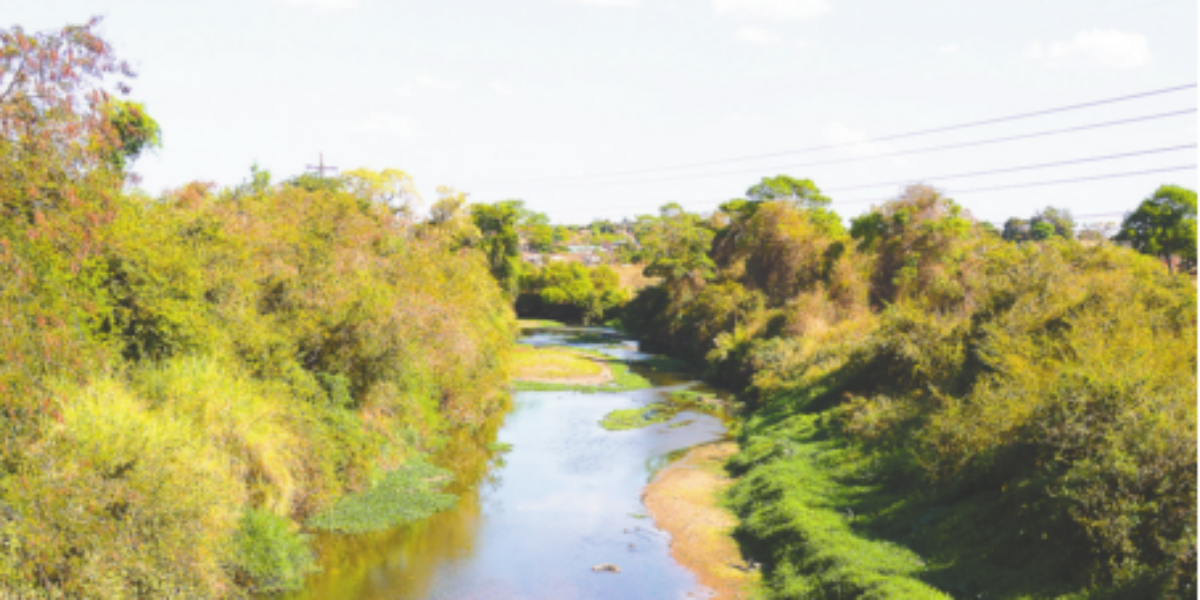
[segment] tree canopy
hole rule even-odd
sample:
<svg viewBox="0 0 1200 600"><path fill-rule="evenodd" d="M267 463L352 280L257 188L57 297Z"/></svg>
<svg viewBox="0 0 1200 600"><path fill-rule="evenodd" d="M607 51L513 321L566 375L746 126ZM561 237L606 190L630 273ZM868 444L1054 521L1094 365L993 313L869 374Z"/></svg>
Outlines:
<svg viewBox="0 0 1200 600"><path fill-rule="evenodd" d="M1169 269L1174 270L1171 257L1177 257L1181 269L1194 269L1197 262L1197 193L1175 185L1163 185L1153 195L1142 202L1134 212L1126 216L1116 237L1117 241L1126 242L1139 252L1156 256L1167 262Z"/></svg>

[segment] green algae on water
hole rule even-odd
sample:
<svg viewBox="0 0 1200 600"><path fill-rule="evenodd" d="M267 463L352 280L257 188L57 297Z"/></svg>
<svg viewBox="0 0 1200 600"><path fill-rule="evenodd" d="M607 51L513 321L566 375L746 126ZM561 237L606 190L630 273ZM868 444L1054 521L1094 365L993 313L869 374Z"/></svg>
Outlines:
<svg viewBox="0 0 1200 600"><path fill-rule="evenodd" d="M452 478L451 472L431 465L419 459L414 459L397 469L388 473L373 487L363 492L345 497L332 507L310 519L307 523L308 527L318 530L356 534L383 530L405 523L422 519L453 506L457 500L457 496L440 491Z"/></svg>
<svg viewBox="0 0 1200 600"><path fill-rule="evenodd" d="M646 406L632 409L618 409L607 414L600 422L601 426L610 431L616 431L634 429L668 421L674 416L674 412L661 403L655 403Z"/></svg>

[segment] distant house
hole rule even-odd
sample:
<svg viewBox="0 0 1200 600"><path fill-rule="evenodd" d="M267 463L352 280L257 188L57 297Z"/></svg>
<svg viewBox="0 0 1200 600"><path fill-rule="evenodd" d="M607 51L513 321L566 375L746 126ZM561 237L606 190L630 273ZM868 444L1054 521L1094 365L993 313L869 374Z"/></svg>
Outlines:
<svg viewBox="0 0 1200 600"><path fill-rule="evenodd" d="M522 257L525 263L535 266L541 266L545 263L543 255L539 253L526 251L522 253Z"/></svg>

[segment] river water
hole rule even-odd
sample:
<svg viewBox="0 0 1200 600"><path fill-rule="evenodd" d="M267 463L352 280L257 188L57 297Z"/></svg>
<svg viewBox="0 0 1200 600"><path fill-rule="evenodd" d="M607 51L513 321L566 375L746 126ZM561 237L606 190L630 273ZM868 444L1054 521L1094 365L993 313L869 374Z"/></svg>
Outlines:
<svg viewBox="0 0 1200 600"><path fill-rule="evenodd" d="M640 497L653 472L681 450L723 437L725 430L718 418L684 411L670 422L628 431L606 431L598 423L609 411L646 405L677 389L703 389L700 383L665 374L640 371L635 361L633 368L656 384L652 389L615 393L519 392L514 395L512 410L489 429L456 440L438 462L456 472L459 481L449 490L461 496L455 507L419 523L374 535L322 535L318 540L323 569L296 598L437 599L707 598L692 574L670 559L667 536L647 518ZM603 330L537 330L524 337L523 343L585 346L631 361L647 358L630 342L614 344L612 339L597 342L595 334L612 334ZM510 452L502 453L486 449L492 439L513 445ZM620 573L593 572L592 567L603 562L618 565ZM571 342L582 332L588 333L589 344Z"/></svg>

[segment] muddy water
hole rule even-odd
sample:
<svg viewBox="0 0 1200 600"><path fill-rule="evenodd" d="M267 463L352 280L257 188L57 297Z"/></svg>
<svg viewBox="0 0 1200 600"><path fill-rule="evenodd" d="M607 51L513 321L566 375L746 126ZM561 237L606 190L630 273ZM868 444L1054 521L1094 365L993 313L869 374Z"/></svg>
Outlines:
<svg viewBox="0 0 1200 600"><path fill-rule="evenodd" d="M459 475L457 506L418 524L371 536L324 536L319 540L323 570L297 598L439 599L612 598L705 598L691 573L674 562L668 554L668 538L647 519L640 495L653 470L677 451L724 436L722 422L704 414L683 412L671 422L631 431L609 432L597 424L608 411L639 406L661 399L671 390L698 388L698 383L658 374L647 374L658 388L621 393L525 392L515 393L513 410L491 431L456 441L440 461ZM630 360L645 358L631 343L619 344L593 335L604 331L593 330L579 344ZM524 341L533 345L563 344L566 339L563 331L533 331ZM511 453L499 454L485 450L487 442L496 439L512 445ZM593 565L609 562L620 567L620 574L592 572ZM671 428L671 423L690 421L686 426Z"/></svg>

